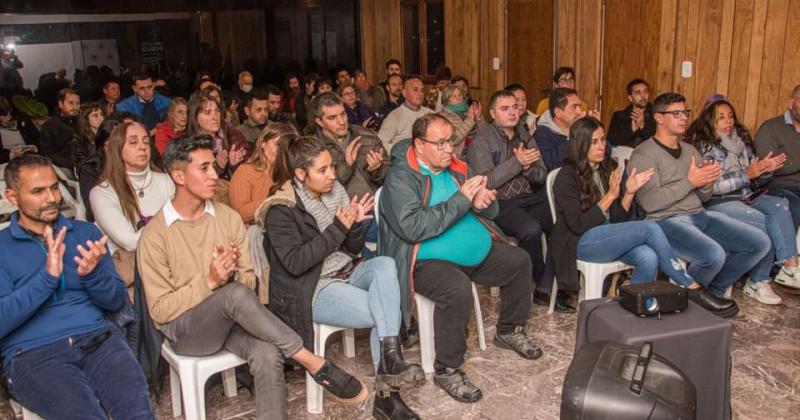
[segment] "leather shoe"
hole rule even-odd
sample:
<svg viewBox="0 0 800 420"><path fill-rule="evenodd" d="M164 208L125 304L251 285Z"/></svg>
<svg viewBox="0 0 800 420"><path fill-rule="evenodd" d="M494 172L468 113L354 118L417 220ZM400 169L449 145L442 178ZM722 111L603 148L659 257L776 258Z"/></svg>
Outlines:
<svg viewBox="0 0 800 420"><path fill-rule="evenodd" d="M373 417L379 420L420 420L420 417L403 401L398 392L382 393L384 392L376 392L373 408Z"/></svg>
<svg viewBox="0 0 800 420"><path fill-rule="evenodd" d="M569 303L569 295L560 291L557 293L556 302L554 308L555 312L564 313L576 313L576 308ZM544 306L549 306L550 302L550 295L541 291L535 290L533 296L533 304Z"/></svg>
<svg viewBox="0 0 800 420"><path fill-rule="evenodd" d="M497 334L494 339L494 344L500 348L513 350L523 357L529 359L536 359L542 356L542 352L541 348L534 344L527 335L524 328L521 326L517 326L510 333L502 334Z"/></svg>
<svg viewBox="0 0 800 420"><path fill-rule="evenodd" d="M460 369L444 368L435 372L433 378L435 384L441 388L457 401L468 403L476 402L482 398L482 391L468 380L464 371Z"/></svg>
<svg viewBox="0 0 800 420"><path fill-rule="evenodd" d="M688 292L688 298L700 306L712 312L719 312L728 310L736 305L735 301L728 299L717 297L703 288L699 288L697 289L690 289Z"/></svg>

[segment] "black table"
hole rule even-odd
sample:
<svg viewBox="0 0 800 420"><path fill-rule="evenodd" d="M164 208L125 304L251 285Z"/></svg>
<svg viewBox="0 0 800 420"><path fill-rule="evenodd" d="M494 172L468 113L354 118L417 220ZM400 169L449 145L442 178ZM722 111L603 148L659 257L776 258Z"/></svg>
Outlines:
<svg viewBox="0 0 800 420"><path fill-rule="evenodd" d="M714 315L690 301L687 310L681 313L663 315L660 320L655 317L639 317L623 309L617 302L606 299L594 299L580 302L575 353L588 342L607 340L630 345L640 345L645 342L652 342L654 353L661 355L681 369L697 388L697 420L718 419L727 420L731 419L730 386L731 358L730 354L732 334L730 322Z"/></svg>

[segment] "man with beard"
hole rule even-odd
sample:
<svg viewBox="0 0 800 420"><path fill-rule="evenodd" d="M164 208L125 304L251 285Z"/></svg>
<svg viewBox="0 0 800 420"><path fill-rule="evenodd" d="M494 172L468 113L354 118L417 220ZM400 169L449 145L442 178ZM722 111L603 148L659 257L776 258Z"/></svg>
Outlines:
<svg viewBox="0 0 800 420"><path fill-rule="evenodd" d="M48 119L42 127L41 132L39 150L41 154L50 158L55 165L65 170L68 175L73 174L74 166L71 155L71 142L76 133L80 104L80 96L76 91L70 88L65 88L60 90L57 97L58 110L59 114Z"/></svg>
<svg viewBox="0 0 800 420"><path fill-rule="evenodd" d="M285 123L294 125L294 121L281 112L282 98L282 92L280 88L274 85L269 85L266 87L268 106L268 115L267 117L268 121L273 122Z"/></svg>
<svg viewBox="0 0 800 420"><path fill-rule="evenodd" d="M116 104L119 102L121 93L119 83L114 79L109 79L104 83L102 88L103 96L97 103L101 108L105 116L107 117L114 113L116 109Z"/></svg>
<svg viewBox="0 0 800 420"><path fill-rule="evenodd" d="M787 104L787 109L784 114L765 121L759 128L755 137L755 149L759 158L763 158L770 154L774 156L782 153L786 153L787 159L783 167L774 172L767 180L766 186L769 194L788 199L796 230L800 225L800 85L795 85Z"/></svg>
<svg viewBox="0 0 800 420"><path fill-rule="evenodd" d="M382 185L389 168L389 161L388 156L380 140L373 131L357 125L349 124L342 99L336 93L328 92L320 95L313 101L316 117L315 121L318 127L316 135L327 147L331 154L333 164L336 170L336 178L346 189L350 197L362 197L367 193L374 195L375 191Z"/></svg>
<svg viewBox="0 0 800 420"><path fill-rule="evenodd" d="M120 102L115 109L120 112L129 112L137 117L140 122L147 127L149 133L159 123L165 120L167 111L171 103L171 99L155 91L155 85L151 76L146 73L139 73L132 76L134 94Z"/></svg>
<svg viewBox="0 0 800 420"><path fill-rule="evenodd" d="M246 118L237 128L249 143L254 144L265 127L268 121L269 109L269 102L267 93L259 88L250 94L243 108Z"/></svg>
<svg viewBox="0 0 800 420"><path fill-rule="evenodd" d="M120 329L106 320L104 312L120 311L127 299L124 283L118 275L106 247L107 240L93 224L68 219L59 213L61 198L59 183L49 158L29 153L12 160L5 169L6 196L19 210L13 214L8 228L0 231L0 319L0 344L4 369L12 396L28 409L46 418L105 419L107 415L117 419L154 419L145 378L135 357Z"/></svg>
<svg viewBox="0 0 800 420"><path fill-rule="evenodd" d="M628 83L627 87L629 106L613 113L607 138L610 143L616 146L625 146L633 148L654 135L656 126L649 98L650 88L648 83L642 79L634 79Z"/></svg>
<svg viewBox="0 0 800 420"><path fill-rule="evenodd" d="M382 106L376 111L380 118L384 118L401 105L405 100L402 93L403 87L403 80L401 75L394 75L389 76L386 86L386 91L388 94Z"/></svg>

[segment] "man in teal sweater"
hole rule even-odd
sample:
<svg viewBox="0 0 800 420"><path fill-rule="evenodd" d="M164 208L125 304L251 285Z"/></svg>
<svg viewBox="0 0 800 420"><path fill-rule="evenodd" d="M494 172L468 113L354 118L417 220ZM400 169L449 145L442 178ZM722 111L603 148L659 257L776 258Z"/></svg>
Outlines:
<svg viewBox="0 0 800 420"><path fill-rule="evenodd" d="M495 191L488 189L486 176L474 176L465 163L453 156L452 138L453 126L439 114L428 114L416 120L412 128L413 140L398 142L392 154L392 167L384 183L379 204L379 253L395 258L402 291L401 295L404 320L409 321L409 301L414 291L435 302L434 321L435 369L434 382L455 399L462 402L474 402L483 397L480 389L469 381L461 368L466 350L466 328L472 308L471 282L501 287L501 306L494 343L499 347L514 350L524 358L535 359L542 355L541 349L532 343L526 332L531 293L531 262L526 252L507 243L501 231L491 220L498 212Z"/></svg>
<svg viewBox="0 0 800 420"><path fill-rule="evenodd" d="M28 409L46 418L71 419L107 419L107 414L116 419L154 419L144 374L118 328L107 321L103 313L121 310L126 298L125 285L118 275L106 250L106 239L93 224L68 219L59 214L61 199L58 180L48 158L38 155L23 155L11 161L5 169L6 198L20 210L13 214L9 228L0 231L0 342L3 366L12 396Z"/></svg>

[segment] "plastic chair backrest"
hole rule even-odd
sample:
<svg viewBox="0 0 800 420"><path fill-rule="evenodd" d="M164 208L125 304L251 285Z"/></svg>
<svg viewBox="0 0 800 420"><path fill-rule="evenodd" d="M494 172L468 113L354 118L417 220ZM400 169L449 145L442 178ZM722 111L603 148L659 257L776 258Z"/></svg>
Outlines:
<svg viewBox="0 0 800 420"><path fill-rule="evenodd" d="M546 180L546 190L548 201L552 216L554 225L556 222L557 216L556 209L553 192L553 186L557 175L561 168L557 168L548 173Z"/></svg>

